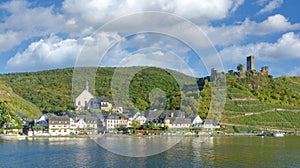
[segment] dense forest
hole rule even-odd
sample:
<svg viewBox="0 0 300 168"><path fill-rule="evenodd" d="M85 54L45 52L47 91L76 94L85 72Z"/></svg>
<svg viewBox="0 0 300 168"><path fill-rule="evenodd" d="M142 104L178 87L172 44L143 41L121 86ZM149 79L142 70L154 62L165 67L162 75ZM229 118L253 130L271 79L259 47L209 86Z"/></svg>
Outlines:
<svg viewBox="0 0 300 168"><path fill-rule="evenodd" d="M196 105L194 109L190 104L193 103L197 105L199 87L196 79L174 71L150 67L143 67L117 68L120 72L117 84L112 87L112 78L115 72L115 68L111 68L98 68L96 72L94 85L90 84L90 89L93 94L97 96L108 96L112 101L112 88L116 90L121 95L123 95L125 91L129 91L129 102L139 110L143 111L149 108L177 109L182 108L191 113L197 110ZM25 73L14 73L2 75L1 74L0 79L12 88L14 92L35 105L44 113L50 112L51 113L63 112L69 109L74 109L73 99L83 90L87 75L91 70L93 68L80 68L79 70L82 75L78 75L81 77L73 77L73 69L67 68L68 69L63 69ZM151 95L158 96L155 92L156 87L164 93L165 105L161 102L151 102L151 100L157 100L148 96ZM115 88L124 85L129 81L129 88ZM131 109L129 104L125 102L124 107L126 111ZM132 78L128 78L133 72L137 72ZM194 86L189 90L188 85Z"/></svg>

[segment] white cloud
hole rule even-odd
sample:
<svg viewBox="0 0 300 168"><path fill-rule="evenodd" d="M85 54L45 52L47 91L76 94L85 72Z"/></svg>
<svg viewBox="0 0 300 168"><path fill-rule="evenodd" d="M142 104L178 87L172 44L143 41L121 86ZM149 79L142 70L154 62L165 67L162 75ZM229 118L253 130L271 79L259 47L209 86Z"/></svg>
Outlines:
<svg viewBox="0 0 300 168"><path fill-rule="evenodd" d="M44 7L29 8L30 3L23 1L10 1L0 5L0 9L7 11L10 14L5 18L3 23L0 23L0 36L5 37L6 44L0 39L0 51L6 51L19 44L24 40L37 36L41 36L53 33L58 33L61 29L61 25L63 25L63 19L62 15L53 12L53 7L46 8Z"/></svg>
<svg viewBox="0 0 300 168"><path fill-rule="evenodd" d="M230 11L233 12L242 4L242 0L215 0L199 2L198 0L186 0L184 1L180 0L170 1L166 0L146 1L133 0L127 1L111 1L105 0L101 1L95 0L88 1L80 0L66 0L63 4L63 10L68 20L66 21L65 28L67 29L75 35L86 33L90 33L94 31L102 25L112 20L117 19L120 17L132 14L139 12L150 11L166 12L179 15L180 16L188 19L198 24L204 24L210 21L223 19L227 16ZM153 18L144 17L143 20L147 22ZM131 25L129 24L136 21L132 20L126 24ZM170 23L167 27L173 27Z"/></svg>
<svg viewBox="0 0 300 168"><path fill-rule="evenodd" d="M273 10L278 8L283 4L283 0L273 0L269 2L264 8L260 10L257 14L263 14L268 12L272 12Z"/></svg>
<svg viewBox="0 0 300 168"><path fill-rule="evenodd" d="M231 10L231 13L234 13L244 2L244 0L235 0L233 4L234 4Z"/></svg>
<svg viewBox="0 0 300 168"><path fill-rule="evenodd" d="M27 49L23 53L18 53L7 62L6 68L10 70L24 71L25 70L37 70L41 69L52 68L69 65L74 65L74 61L80 50L80 46L75 39L68 39L64 40L56 36L52 36L47 39L42 39L29 45Z"/></svg>
<svg viewBox="0 0 300 168"><path fill-rule="evenodd" d="M227 46L232 44L236 44L240 42L250 35L255 35L260 36L268 34L276 33L285 32L293 30L299 30L300 28L300 24L298 23L293 24L289 22L287 18L286 19L283 15L277 14L276 15L270 16L265 20L259 23L248 19L237 25L224 26L218 27L203 27L203 30L207 33L209 38L213 41L214 45L220 45Z"/></svg>
<svg viewBox="0 0 300 168"><path fill-rule="evenodd" d="M290 23L287 18L286 19L283 15L277 14L276 15L270 16L264 21L258 24L253 22L251 22L245 23L245 26L249 27L250 32L251 32L254 34L263 35L273 33L286 31L300 29L300 25L299 23L293 24Z"/></svg>
<svg viewBox="0 0 300 168"><path fill-rule="evenodd" d="M38 70L51 68L55 68L72 67L75 65L79 66L92 65L97 65L101 57L98 53L100 52L104 52L109 45L115 40L120 38L117 33L110 33L100 32L93 36L89 36L84 38L76 39L63 39L55 35L52 35L48 38L39 40L39 41L31 43L22 53L18 53L7 61L6 69L16 71Z"/></svg>
<svg viewBox="0 0 300 168"><path fill-rule="evenodd" d="M0 40L0 51L7 51L18 45L23 41L33 37L44 36L61 32L65 32L72 35L71 37L77 38L86 36L94 32L102 25L107 22L120 17L138 12L149 11L169 12L191 20L196 23L200 24L204 24L210 21L224 19L229 13L234 11L242 4L242 0L215 0L200 2L196 0L191 0L183 1L179 0L173 1L164 0L160 1L143 1L133 0L127 1L93 0L89 1L79 0L66 0L62 3L62 7L58 13L54 11L54 6L46 7L35 7L30 2L24 1L11 1L0 4L0 9L4 10L9 13L0 24L0 36L6 39L7 43L3 40ZM168 24L158 24L155 26L163 26L168 25L165 29L172 27L172 23ZM143 18L146 23L152 18Z"/></svg>
<svg viewBox="0 0 300 168"><path fill-rule="evenodd" d="M221 55L222 59L225 63L226 64L237 64L244 61L245 56L251 55L255 55L258 60L273 62L288 60L295 60L300 59L300 36L299 34L295 34L292 32L290 32L285 34L274 43L264 43L248 44L244 46L233 46L222 49L219 53Z"/></svg>
<svg viewBox="0 0 300 168"><path fill-rule="evenodd" d="M261 6L265 5L268 1L269 0L257 0L257 2L256 3Z"/></svg>
<svg viewBox="0 0 300 168"><path fill-rule="evenodd" d="M2 51L6 51L10 49L17 44L21 43L22 39L23 38L19 38L23 36L23 35L19 33L21 32L7 31L8 32L1 34L0 32L0 52Z"/></svg>

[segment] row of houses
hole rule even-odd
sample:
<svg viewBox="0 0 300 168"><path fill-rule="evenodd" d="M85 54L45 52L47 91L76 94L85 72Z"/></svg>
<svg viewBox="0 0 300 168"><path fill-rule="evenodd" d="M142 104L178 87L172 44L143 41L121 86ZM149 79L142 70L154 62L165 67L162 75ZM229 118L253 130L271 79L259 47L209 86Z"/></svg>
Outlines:
<svg viewBox="0 0 300 168"><path fill-rule="evenodd" d="M85 134L89 135L107 132L114 132L118 128L127 128L132 127L133 122L137 121L140 125L152 123L157 126L165 126L171 129L179 129L196 127L199 128L217 128L220 126L216 123L205 122L198 116L188 116L185 112L178 110L155 110L147 110L144 115L140 112L135 113L131 112L124 113L102 112L97 112L81 114L77 114L73 112L67 112L60 116L52 114L45 114L39 117L36 117L34 121L33 132L30 134L39 135L52 135L56 136L61 135L76 135Z"/></svg>
<svg viewBox="0 0 300 168"><path fill-rule="evenodd" d="M136 113L132 112L123 112L123 108L119 106L114 102L110 102L108 97L103 96L97 97L90 93L88 81L87 80L83 92L75 98L75 113L68 111L62 115L46 114L35 118L32 132L29 131L29 134L40 135L62 135L95 134L106 132L112 132L116 130L116 128L127 128L132 127L133 122L137 121L140 125L152 123L157 126L167 127L170 129L178 129L194 127L213 128L219 127L218 123L208 122L203 123L203 120L198 116L188 116L185 112L178 110L159 110L155 109L147 110L143 115L140 111Z"/></svg>

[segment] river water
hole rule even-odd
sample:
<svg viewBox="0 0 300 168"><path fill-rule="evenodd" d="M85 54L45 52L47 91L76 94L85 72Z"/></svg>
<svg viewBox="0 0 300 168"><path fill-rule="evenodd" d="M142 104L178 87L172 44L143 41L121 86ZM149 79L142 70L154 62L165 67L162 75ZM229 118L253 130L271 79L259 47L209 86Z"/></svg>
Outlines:
<svg viewBox="0 0 300 168"><path fill-rule="evenodd" d="M300 167L300 137L284 137L280 138L270 137L250 137L228 136L202 138L190 137L182 138L179 142L169 149L157 154L145 157L130 157L117 154L112 152L108 149L98 144L94 140L87 138L69 139L55 138L7 141L8 140L0 140L0 167ZM139 141L144 139L137 139L134 141ZM159 148L159 143L155 146ZM111 143L115 143L112 139Z"/></svg>

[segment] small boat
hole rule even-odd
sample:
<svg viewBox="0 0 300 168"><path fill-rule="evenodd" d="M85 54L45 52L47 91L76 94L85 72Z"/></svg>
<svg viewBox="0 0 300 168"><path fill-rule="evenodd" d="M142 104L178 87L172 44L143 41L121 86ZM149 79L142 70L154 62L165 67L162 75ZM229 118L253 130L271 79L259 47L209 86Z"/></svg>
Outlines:
<svg viewBox="0 0 300 168"><path fill-rule="evenodd" d="M272 135L272 136L277 137L284 137L284 133L278 132L274 132Z"/></svg>
<svg viewBox="0 0 300 168"><path fill-rule="evenodd" d="M256 135L257 136L261 136L262 137L266 136L266 133L262 132L261 133Z"/></svg>

